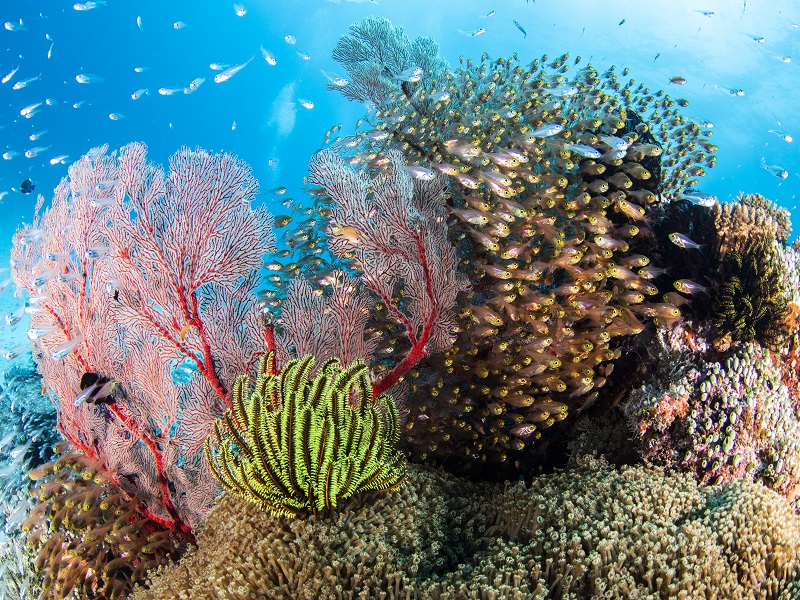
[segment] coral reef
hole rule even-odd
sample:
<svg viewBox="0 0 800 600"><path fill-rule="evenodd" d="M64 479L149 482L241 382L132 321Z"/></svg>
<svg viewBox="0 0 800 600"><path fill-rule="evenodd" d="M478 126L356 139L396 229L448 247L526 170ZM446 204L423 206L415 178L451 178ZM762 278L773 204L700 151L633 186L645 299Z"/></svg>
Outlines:
<svg viewBox="0 0 800 600"><path fill-rule="evenodd" d="M651 379L631 390L623 406L631 427L638 435L638 448L646 461L690 473L700 481L715 484L741 479L758 481L795 502L800 496L800 421L795 410L796 400L781 380L781 371L773 355L754 343L740 345L715 361L698 352L670 350L665 335L652 351L662 366L662 376L657 376L658 368L651 371Z"/></svg>
<svg viewBox="0 0 800 600"><path fill-rule="evenodd" d="M783 245L787 242L791 227L790 213L759 194L748 194L740 193L733 201L716 204L711 208L719 240L714 244L720 256L730 252L746 253L750 245L759 243L761 238L774 239Z"/></svg>
<svg viewBox="0 0 800 600"><path fill-rule="evenodd" d="M522 483L504 486L470 483L429 468L410 466L408 484L387 495L350 499L336 515L321 514L303 521L271 517L230 493L222 496L199 534L197 550L190 551L179 564L161 569L132 595L139 600L163 598L240 599L279 597L332 599L348 597L417 598L526 598L555 600L596 597L742 599L776 597L798 578L800 521L783 498L759 485L740 481L716 488L699 487L690 477L639 466L614 470L601 461L584 457L575 469L536 479L529 488Z"/></svg>
<svg viewBox="0 0 800 600"><path fill-rule="evenodd" d="M359 359L344 369L338 359L329 359L321 365L315 377L310 377L315 361L313 355L289 361L277 375L274 369L274 358L271 353L262 359L254 393L249 392L250 382L246 375L236 380L233 393L233 408L215 422L214 431L205 442L206 456L213 473L227 489L278 515L301 516L334 507L351 496L365 491L382 492L399 487L405 479L404 457L393 448L397 438L397 412L392 398L384 394L374 398L366 365Z"/></svg>
<svg viewBox="0 0 800 600"><path fill-rule="evenodd" d="M61 452L58 458L31 471L30 476L38 484L29 491L38 501L21 527L28 545L35 548L37 556L34 563L35 571L43 573L42 599L70 598L75 594L83 598L125 598L133 585L150 569L177 558L190 539L178 531L164 528L161 524L141 514L138 502L109 480L100 462L93 460L61 441L56 449Z"/></svg>

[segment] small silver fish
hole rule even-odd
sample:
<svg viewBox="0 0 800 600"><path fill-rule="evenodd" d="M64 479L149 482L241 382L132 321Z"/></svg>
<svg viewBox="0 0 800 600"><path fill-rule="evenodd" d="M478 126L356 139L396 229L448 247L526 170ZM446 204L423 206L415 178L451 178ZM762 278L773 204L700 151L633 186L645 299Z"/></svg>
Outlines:
<svg viewBox="0 0 800 600"><path fill-rule="evenodd" d="M523 27L522 27L518 21L514 20L513 21L513 22L517 29L523 33L524 37L525 40L527 36L527 33Z"/></svg>
<svg viewBox="0 0 800 600"><path fill-rule="evenodd" d="M17 90L22 89L26 87L32 83L40 79L41 75L40 75L23 80L17 81L12 87L12 89Z"/></svg>
<svg viewBox="0 0 800 600"><path fill-rule="evenodd" d="M144 95L149 95L149 89L147 88L143 88L138 90L137 90L131 94L131 98L134 100L138 100L140 98Z"/></svg>
<svg viewBox="0 0 800 600"><path fill-rule="evenodd" d="M225 82L235 75L247 66L253 60L254 56L253 56L245 62L241 64L232 66L220 73L214 76L214 82L217 83Z"/></svg>
<svg viewBox="0 0 800 600"><path fill-rule="evenodd" d="M262 44L260 50L262 55L265 60L269 65L274 66L278 63L275 57L269 50L265 49ZM211 68L215 68L213 63ZM216 70L222 70L221 68Z"/></svg>
<svg viewBox="0 0 800 600"><path fill-rule="evenodd" d="M695 249L700 250L703 246L702 244L698 244L683 234L675 232L668 234L669 240L674 244L679 247L686 249Z"/></svg>
<svg viewBox="0 0 800 600"><path fill-rule="evenodd" d="M568 146L570 151L583 157L590 158L599 158L602 154L601 152L594 148L590 146L582 144L572 144Z"/></svg>
<svg viewBox="0 0 800 600"><path fill-rule="evenodd" d="M774 133L776 135L784 141L790 143L793 141L793 137L790 135L784 132L778 130L770 129L769 131L770 133Z"/></svg>
<svg viewBox="0 0 800 600"><path fill-rule="evenodd" d="M777 165L767 165L762 159L762 167L769 172L780 179L787 179L789 175L788 171L782 167Z"/></svg>
<svg viewBox="0 0 800 600"><path fill-rule="evenodd" d="M421 67L413 66L402 71L394 77L395 79L408 82L413 83L419 82L422 78L423 70Z"/></svg>
<svg viewBox="0 0 800 600"><path fill-rule="evenodd" d="M528 134L527 135L531 137L549 137L557 134L564 129L564 124L559 124L551 123L546 125L541 126L535 129Z"/></svg>
<svg viewBox="0 0 800 600"><path fill-rule="evenodd" d="M11 71L1 79L0 78L0 83L4 84L11 80L15 74L16 74L20 67L18 66Z"/></svg>
<svg viewBox="0 0 800 600"><path fill-rule="evenodd" d="M97 75L92 74L88 73L80 73L75 76L76 81L81 84L92 84L102 82L103 78Z"/></svg>
<svg viewBox="0 0 800 600"><path fill-rule="evenodd" d="M705 207L714 207L718 202L717 197L700 192L684 192L678 197L694 204Z"/></svg>

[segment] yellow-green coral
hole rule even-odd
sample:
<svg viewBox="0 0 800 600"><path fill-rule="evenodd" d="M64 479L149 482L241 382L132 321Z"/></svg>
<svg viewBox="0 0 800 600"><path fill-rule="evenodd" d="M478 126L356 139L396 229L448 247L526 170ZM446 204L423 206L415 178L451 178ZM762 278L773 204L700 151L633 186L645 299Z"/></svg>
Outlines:
<svg viewBox="0 0 800 600"><path fill-rule="evenodd" d="M380 395L375 400L366 365L359 360L344 368L338 359L330 359L321 364L315 376L310 379L315 360L311 355L287 363L280 374L274 374L272 353L262 358L254 392L250 393L250 380L246 375L238 378L234 387L232 409L214 423L214 431L205 442L206 455L213 473L227 489L279 515L298 516L336 506L338 501L365 491L381 492L400 486L406 477L404 457L393 447L398 438L396 405L389 395Z"/></svg>

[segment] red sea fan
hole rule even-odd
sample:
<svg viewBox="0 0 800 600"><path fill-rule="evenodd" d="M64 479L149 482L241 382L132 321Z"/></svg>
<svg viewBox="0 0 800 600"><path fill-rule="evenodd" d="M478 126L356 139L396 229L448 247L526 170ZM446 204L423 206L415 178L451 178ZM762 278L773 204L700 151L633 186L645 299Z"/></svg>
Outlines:
<svg viewBox="0 0 800 600"><path fill-rule="evenodd" d="M385 170L372 179L351 169L342 158L330 151L323 150L312 157L309 182L322 186L336 203L328 230L330 250L340 258L349 258L360 272L363 283L380 298L392 320L402 324L411 346L405 358L373 387L376 396L390 388L424 356L447 349L452 345L455 329L454 308L457 294L469 288L466 279L458 273L456 252L447 237L446 180L432 172L424 172L412 179L413 167L406 166L399 151L386 151L387 164Z"/></svg>
<svg viewBox="0 0 800 600"><path fill-rule="evenodd" d="M50 207L42 212L44 199L40 197L33 225L23 227L15 234L12 264L15 283L28 292L34 358L57 410L60 433L86 454L102 460L113 481L139 500L143 512L167 526L193 527L211 506L218 489L200 452L210 425L226 408L228 392L238 374L255 372L254 359L267 348L253 294L263 255L275 247L271 217L264 207L249 207L259 188L248 166L234 156L184 148L171 158L168 172L146 161L146 146L135 142L107 156L105 147L94 149L70 167L69 178L61 180ZM109 398L95 398L85 393L87 372L120 383Z"/></svg>

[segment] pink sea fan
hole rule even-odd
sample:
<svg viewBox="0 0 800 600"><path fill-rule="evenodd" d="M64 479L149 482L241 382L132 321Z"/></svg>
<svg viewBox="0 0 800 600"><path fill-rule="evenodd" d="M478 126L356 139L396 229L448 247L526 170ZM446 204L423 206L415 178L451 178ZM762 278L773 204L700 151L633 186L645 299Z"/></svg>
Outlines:
<svg viewBox="0 0 800 600"><path fill-rule="evenodd" d="M466 278L457 272L457 256L447 237L446 180L438 175L428 180L411 178L399 151L386 152L389 163L388 168L373 179L350 168L340 156L325 149L312 157L309 181L322 186L336 203L328 232L331 251L339 257L350 257L366 286L378 295L392 318L404 326L412 348L407 355L387 376L374 385L376 396L390 387L423 356L449 348L453 344L455 328L454 311L456 295L467 288ZM403 303L397 302L397 291L402 288Z"/></svg>
<svg viewBox="0 0 800 600"><path fill-rule="evenodd" d="M192 529L211 506L218 489L200 450L209 428L228 404L228 393L237 374L255 372L255 359L267 346L253 293L263 255L274 248L271 217L264 207L250 208L259 187L248 166L234 156L184 148L171 158L168 172L146 161L146 146L136 142L108 155L105 148L95 148L69 168L69 176L58 185L51 206L42 213L43 197L39 199L33 224L15 233L12 264L14 281L44 310L30 316L34 356L58 415L59 429L68 440L91 456L102 459L113 480L139 500L143 511L166 525ZM84 373L94 373L121 382L112 403L75 402ZM56 324L55 332L41 333Z"/></svg>

